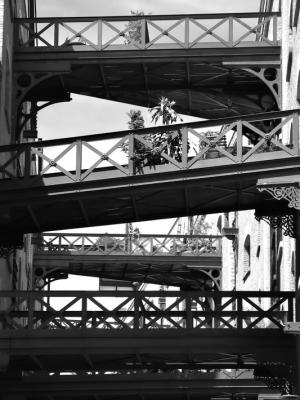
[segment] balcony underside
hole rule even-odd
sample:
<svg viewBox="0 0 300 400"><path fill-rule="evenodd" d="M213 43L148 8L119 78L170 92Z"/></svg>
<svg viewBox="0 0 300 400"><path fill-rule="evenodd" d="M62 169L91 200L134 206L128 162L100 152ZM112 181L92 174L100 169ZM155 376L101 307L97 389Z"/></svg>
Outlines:
<svg viewBox="0 0 300 400"><path fill-rule="evenodd" d="M296 355L295 349L296 343L295 338L272 329L266 329L259 331L240 332L229 330L223 330L206 329L202 331L178 332L164 331L139 333L125 332L110 332L105 333L90 329L85 332L81 330L53 331L20 331L0 332L0 351L6 351L9 347L10 359L8 371L44 369L50 371L89 370L92 364L94 370L149 369L160 369L169 370L181 368L195 369L208 368L234 368L238 366L244 368L251 368L258 362L272 361L294 363Z"/></svg>
<svg viewBox="0 0 300 400"><path fill-rule="evenodd" d="M177 112L207 119L227 117L275 110L279 109L276 100L267 85L258 77L243 68L253 68L258 72L261 67L265 69L263 74L270 84L277 84L278 65L280 54L280 48L249 48L243 49L217 49L181 50L169 53L165 51L152 54L137 52L133 57L126 52L110 52L109 56L86 52L77 54L60 52L56 54L36 53L16 54L16 69L21 91L27 91L24 100L41 101L67 101L70 92L125 103L148 107L155 106L162 95L175 101ZM37 82L29 84L28 88L21 85L28 80ZM238 57L234 55L236 50L242 51L242 55ZM45 73L45 78L39 79Z"/></svg>
<svg viewBox="0 0 300 400"><path fill-rule="evenodd" d="M253 375L247 371L239 371L240 377L236 378L231 377L228 372L228 376L219 372L211 373L198 372L186 373L165 373L159 371L155 373L111 374L102 375L98 374L81 374L70 376L49 376L46 374L36 373L14 379L0 378L1 387L0 394L22 394L28 396L43 396L47 395L56 400L63 394L64 398L89 399L94 396L101 395L101 399L123 398L124 399L129 398L134 399L146 396L148 400L157 399L159 395L166 399L184 399L188 398L197 399L201 396L201 398L209 398L213 395L223 395L229 386L232 394L243 393L243 398L248 399L252 398L257 394L266 394L270 391L264 383L253 379Z"/></svg>
<svg viewBox="0 0 300 400"><path fill-rule="evenodd" d="M262 214L272 209L282 215L291 212L286 201L271 200L270 195L257 191L257 180L261 178L283 177L299 173L299 157L280 158L281 152L277 152L275 157L274 153L257 154L257 161L236 165L225 159L205 160L207 167L181 171L176 170L170 165L156 166L154 173L128 177L118 177L118 171L107 169L95 170L86 182L70 183L63 174L50 174L43 177L32 186L27 182L24 186L4 180L0 182L2 193L0 202L5 218L1 228L7 238L15 233L32 232L64 229L96 225L103 225L175 217L189 215L206 214L238 210L257 209ZM270 154L270 160L266 159Z"/></svg>
<svg viewBox="0 0 300 400"><path fill-rule="evenodd" d="M54 253L36 253L34 259L34 269L36 274L42 269L44 278L57 279L65 278L70 274L99 277L107 279L118 280L133 282L140 282L164 285L177 286L186 289L195 289L197 290L205 288L205 282L212 277L216 279L219 283L221 272L221 257L214 255L206 255L197 257L181 256L154 256L98 255L94 256L90 255L81 256L63 255L58 255Z"/></svg>

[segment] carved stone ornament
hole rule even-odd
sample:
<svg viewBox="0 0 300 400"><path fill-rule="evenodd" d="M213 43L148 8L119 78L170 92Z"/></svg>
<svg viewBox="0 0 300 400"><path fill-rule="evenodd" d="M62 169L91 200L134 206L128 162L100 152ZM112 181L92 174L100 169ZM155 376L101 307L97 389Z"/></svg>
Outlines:
<svg viewBox="0 0 300 400"><path fill-rule="evenodd" d="M300 210L300 188L297 186L275 186L273 187L258 187L258 190L261 192L265 191L269 193L273 197L277 200L281 200L283 199L288 201L288 207L293 208L297 210Z"/></svg>

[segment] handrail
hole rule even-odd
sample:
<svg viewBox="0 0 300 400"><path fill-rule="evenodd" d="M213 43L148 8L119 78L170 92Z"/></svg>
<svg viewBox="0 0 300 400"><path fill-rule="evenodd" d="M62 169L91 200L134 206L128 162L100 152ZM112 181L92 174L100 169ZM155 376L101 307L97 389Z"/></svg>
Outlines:
<svg viewBox="0 0 300 400"><path fill-rule="evenodd" d="M180 18L209 19L213 19L226 18L234 15L235 17L240 18L270 17L271 16L281 16L281 12L250 12L246 13L240 12L238 13L223 13L191 14L167 14L134 16L135 15L109 16L98 16L76 17L48 17L26 18L14 18L14 22L39 22L43 23L52 20L65 21L69 22L88 21L93 21L99 19L113 21L117 21L132 20L132 21L144 19L159 20L176 20Z"/></svg>

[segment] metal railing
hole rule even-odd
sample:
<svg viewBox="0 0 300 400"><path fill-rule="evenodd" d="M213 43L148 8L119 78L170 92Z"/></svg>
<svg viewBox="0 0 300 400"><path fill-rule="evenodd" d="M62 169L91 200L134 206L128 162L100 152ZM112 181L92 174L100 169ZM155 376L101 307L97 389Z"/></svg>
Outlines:
<svg viewBox="0 0 300 400"><path fill-rule="evenodd" d="M221 244L222 236L204 235L162 235L140 234L137 231L130 235L124 234L114 234L66 233L44 233L34 240L38 253L48 253L78 255L120 255L167 256L178 256L182 255L186 256L197 257L206 254L221 255Z"/></svg>
<svg viewBox="0 0 300 400"><path fill-rule="evenodd" d="M36 18L32 19L20 18L15 19L16 35L15 33L17 51L32 51L33 47L49 51L58 50L69 51L73 50L80 51L139 50L176 49L221 48L278 46L277 29L277 21L281 14L276 12L265 13L260 12L256 13L199 14L167 15L141 15L102 17ZM264 32L268 32L266 26L271 28L268 35Z"/></svg>
<svg viewBox="0 0 300 400"><path fill-rule="evenodd" d="M57 184L57 177L63 177L63 184L72 183L89 182L94 179L108 179L165 172L189 170L220 165L241 164L249 162L299 156L299 110L285 111L235 117L142 129L131 131L124 131L45 141L4 146L0 146L0 160L4 160L0 166L0 185L5 184L14 188L19 183L22 188L39 185L42 179L50 177L48 184ZM223 146L219 143L225 137L230 146ZM210 133L214 130L213 139ZM159 136L159 147L156 139ZM252 145L248 144L250 138ZM225 129L221 128L226 125Z"/></svg>
<svg viewBox="0 0 300 400"><path fill-rule="evenodd" d="M79 329L118 330L146 331L162 329L185 330L216 329L242 330L269 329L282 329L285 321L294 321L294 293L290 292L192 292L173 291L114 292L53 291L48 292L2 291L0 295L0 300L5 299L1 304L10 304L0 310L0 326L5 330L39 330L48 329L52 330ZM159 309L159 300L164 296L166 304L163 309Z"/></svg>

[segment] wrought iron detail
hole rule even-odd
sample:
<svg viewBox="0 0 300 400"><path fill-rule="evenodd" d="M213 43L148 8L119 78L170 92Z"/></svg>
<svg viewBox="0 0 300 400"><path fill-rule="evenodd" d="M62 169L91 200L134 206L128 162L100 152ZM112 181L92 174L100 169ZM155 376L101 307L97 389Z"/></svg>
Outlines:
<svg viewBox="0 0 300 400"><path fill-rule="evenodd" d="M283 395L288 395L292 394L295 388L294 386L295 378L295 368L293 365L289 365L282 363L268 362L270 363L263 363L259 365L254 368L254 376L255 380L259 380L264 382L271 390L277 390Z"/></svg>
<svg viewBox="0 0 300 400"><path fill-rule="evenodd" d="M255 76L261 80L269 89L272 94L273 95L278 107L280 107L281 101L281 94L279 91L281 87L281 75L277 69L275 68L263 68L259 69L251 68L244 68L245 71ZM268 100L266 99L261 99L261 102L266 101Z"/></svg>
<svg viewBox="0 0 300 400"><path fill-rule="evenodd" d="M277 200L281 200L283 199L288 201L288 207L293 208L297 210L300 210L300 190L298 186L275 186L271 187L257 187L260 192L266 191L267 192L273 197Z"/></svg>
<svg viewBox="0 0 300 400"><path fill-rule="evenodd" d="M295 215L293 214L287 214L289 215L277 216L260 216L256 215L255 217L257 221L261 221L262 220L268 223L271 227L275 229L280 228L282 229L285 236L289 236L293 238L296 238L296 224Z"/></svg>

